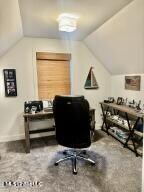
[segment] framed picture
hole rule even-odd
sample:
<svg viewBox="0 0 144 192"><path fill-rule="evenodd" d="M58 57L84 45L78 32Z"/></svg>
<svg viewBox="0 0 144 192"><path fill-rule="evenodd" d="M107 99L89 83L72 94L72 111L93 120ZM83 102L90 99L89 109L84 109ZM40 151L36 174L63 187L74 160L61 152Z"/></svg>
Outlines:
<svg viewBox="0 0 144 192"><path fill-rule="evenodd" d="M109 104L110 103L114 103L114 97L108 97Z"/></svg>
<svg viewBox="0 0 144 192"><path fill-rule="evenodd" d="M141 76L125 76L125 89L130 90L140 91L140 86Z"/></svg>
<svg viewBox="0 0 144 192"><path fill-rule="evenodd" d="M121 97L118 97L117 100L117 104L119 105L123 105L124 101L125 100Z"/></svg>
<svg viewBox="0 0 144 192"><path fill-rule="evenodd" d="M52 100L48 100L48 108L51 109L52 109L53 105L53 101Z"/></svg>
<svg viewBox="0 0 144 192"><path fill-rule="evenodd" d="M3 70L4 76L5 91L5 96L8 97L13 96L17 96L17 92L16 77L16 70L14 69L5 69Z"/></svg>

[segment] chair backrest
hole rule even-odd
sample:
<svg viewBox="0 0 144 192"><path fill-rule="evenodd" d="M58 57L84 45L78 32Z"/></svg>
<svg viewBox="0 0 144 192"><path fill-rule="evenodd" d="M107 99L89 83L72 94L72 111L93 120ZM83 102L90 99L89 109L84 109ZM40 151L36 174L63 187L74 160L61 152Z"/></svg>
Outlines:
<svg viewBox="0 0 144 192"><path fill-rule="evenodd" d="M87 100L82 96L55 96L55 98L53 104L53 109L55 122L56 128L56 138L59 144L60 144L67 147L74 148L84 148L90 146L91 142L90 137L90 127L89 108L89 104Z"/></svg>

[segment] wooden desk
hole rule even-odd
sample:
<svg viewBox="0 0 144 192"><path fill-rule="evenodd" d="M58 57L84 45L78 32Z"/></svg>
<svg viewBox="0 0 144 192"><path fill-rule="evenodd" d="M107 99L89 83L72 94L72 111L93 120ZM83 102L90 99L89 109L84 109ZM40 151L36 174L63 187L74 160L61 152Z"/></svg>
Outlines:
<svg viewBox="0 0 144 192"><path fill-rule="evenodd" d="M103 119L102 130L106 131L108 135L111 135L122 143L123 143L124 147L128 147L129 148L135 152L136 156L141 155L142 155L142 150L140 150L139 151L138 146L135 140L135 135L137 135L139 137L141 142L143 138L143 133L139 131L138 132L136 128L140 120L143 124L144 114L138 112L134 109L127 106L114 104L115 103L106 103L102 102L100 103L103 115ZM118 128L122 128L127 130L128 132L128 136L126 140L125 141L120 139L118 136L111 131L111 127L114 127L112 126L117 126ZM117 120L112 117L116 116L120 118L121 120L122 121ZM119 115L122 111L123 115L124 116Z"/></svg>
<svg viewBox="0 0 144 192"><path fill-rule="evenodd" d="M42 111L34 114L24 113L23 118L24 116L24 121L25 133L25 137L26 149L26 153L30 153L30 134L33 134L45 132L54 131L55 129L55 127L54 126L49 128L44 129L30 130L30 122L33 121L37 121L47 119L53 119L53 113L51 110L47 112ZM92 135L93 135L95 128L95 109L90 109L90 113L91 127Z"/></svg>
<svg viewBox="0 0 144 192"><path fill-rule="evenodd" d="M30 151L30 134L34 134L44 132L53 131L56 129L53 127L45 129L31 130L30 129L30 122L32 121L36 121L40 120L49 119L53 118L53 113L52 111L48 112L41 111L41 112L36 113L34 114L24 113L23 117L24 117L25 134L26 149L26 153L29 153Z"/></svg>

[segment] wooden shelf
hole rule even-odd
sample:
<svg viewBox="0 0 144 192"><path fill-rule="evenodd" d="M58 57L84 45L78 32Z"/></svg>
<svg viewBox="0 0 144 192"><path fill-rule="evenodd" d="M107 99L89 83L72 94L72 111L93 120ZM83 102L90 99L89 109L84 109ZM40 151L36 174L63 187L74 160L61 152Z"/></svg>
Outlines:
<svg viewBox="0 0 144 192"><path fill-rule="evenodd" d="M136 130L136 128L138 125L138 124L140 120L143 124L144 115L131 108L128 107L128 106L113 104L115 103L103 103L102 101L101 106L103 115L103 119L102 130L103 130L108 134L115 138L115 139L119 141L126 147L130 149L135 152L136 156L140 155L141 156L143 152L142 139L143 141L143 132ZM113 126L117 127L118 128L114 130L111 129L112 127ZM126 138L121 138L126 131L126 135L123 136L128 137ZM124 132L122 134L120 133L118 129L119 129ZM118 132L121 135L119 136L118 137Z"/></svg>
<svg viewBox="0 0 144 192"><path fill-rule="evenodd" d="M137 112L136 110L127 106L122 105L118 105L114 103L107 103L101 102L100 104L104 105L108 107L112 108L125 113L125 112L136 117L144 118L144 113Z"/></svg>
<svg viewBox="0 0 144 192"><path fill-rule="evenodd" d="M107 120L125 129L129 131L129 129L126 125L122 124L115 120L109 117L105 119ZM142 137L143 135L144 134L140 132L135 130L134 133L139 136ZM133 126L133 125L132 124L132 126Z"/></svg>
<svg viewBox="0 0 144 192"><path fill-rule="evenodd" d="M109 136L110 135L120 142L120 143L125 144L125 141L127 140L123 139L122 139L117 135L110 129L108 131ZM137 151L140 156L142 156L143 152L143 149L141 145L139 148L137 144ZM134 151L134 147L133 146L132 141L129 141L127 147L133 151ZM106 129L103 129L103 131L107 132Z"/></svg>

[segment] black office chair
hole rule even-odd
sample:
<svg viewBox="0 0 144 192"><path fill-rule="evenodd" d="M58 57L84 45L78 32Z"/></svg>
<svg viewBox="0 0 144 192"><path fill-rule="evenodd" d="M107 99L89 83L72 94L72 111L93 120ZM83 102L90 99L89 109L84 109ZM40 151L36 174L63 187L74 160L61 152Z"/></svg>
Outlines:
<svg viewBox="0 0 144 192"><path fill-rule="evenodd" d="M89 104L87 100L85 100L83 96L74 96L76 97L68 96L55 96L55 98L53 102L53 110L55 122L56 130L56 138L59 144L66 147L74 149L62 152L67 156L63 158L56 161L55 165L58 165L60 162L65 161L71 159L72 161L73 174L77 174L76 163L77 159L81 159L86 161L92 164L92 165L96 165L94 161L87 157L86 150L79 150L77 149L85 148L89 147L91 145L90 132L90 125L89 108Z"/></svg>

